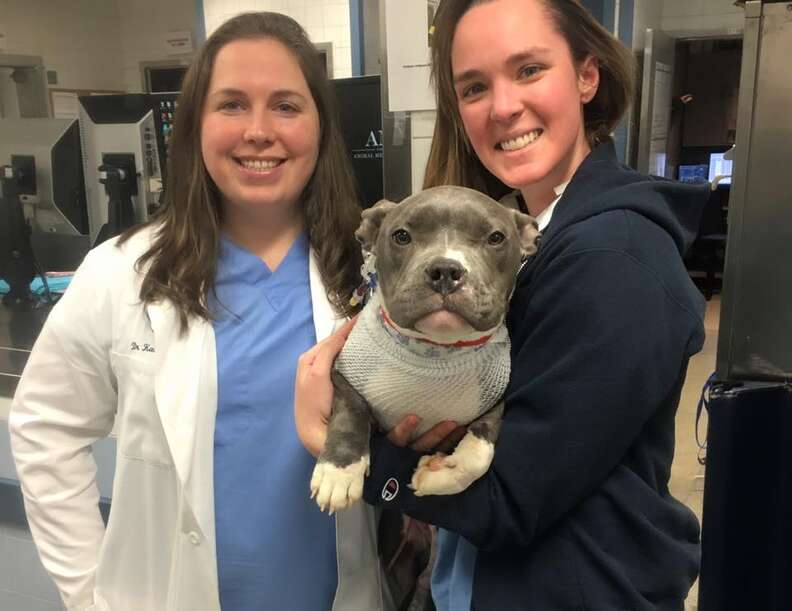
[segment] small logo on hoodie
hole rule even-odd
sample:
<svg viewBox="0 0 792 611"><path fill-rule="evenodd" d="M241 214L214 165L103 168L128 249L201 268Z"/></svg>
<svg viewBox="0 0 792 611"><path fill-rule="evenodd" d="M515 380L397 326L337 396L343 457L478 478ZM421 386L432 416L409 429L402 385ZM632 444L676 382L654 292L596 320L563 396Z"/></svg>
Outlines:
<svg viewBox="0 0 792 611"><path fill-rule="evenodd" d="M382 490L381 496L383 500L387 502L393 500L397 495L399 490L399 486L398 481L394 478L389 478L385 484Z"/></svg>

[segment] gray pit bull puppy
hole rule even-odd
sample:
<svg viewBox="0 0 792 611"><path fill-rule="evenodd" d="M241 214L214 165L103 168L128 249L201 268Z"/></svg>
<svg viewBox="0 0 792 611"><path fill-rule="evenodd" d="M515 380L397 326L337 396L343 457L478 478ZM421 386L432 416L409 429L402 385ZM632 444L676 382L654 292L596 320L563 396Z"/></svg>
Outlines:
<svg viewBox="0 0 792 611"><path fill-rule="evenodd" d="M356 235L366 255L375 255L378 286L358 320L334 366L332 377L335 393L325 446L319 457L309 486L320 508L336 512L360 499L369 464L369 439L372 416L384 431L392 428L408 414L413 413L421 418L416 437L445 419L467 426L467 433L439 470L429 470L430 455L422 458L410 483L416 495L459 493L487 471L492 460L503 409L502 396L510 376L510 346L504 320L521 262L535 252L538 232L534 218L503 206L477 191L459 187L438 187L413 195L399 204L384 200L364 212Z"/></svg>

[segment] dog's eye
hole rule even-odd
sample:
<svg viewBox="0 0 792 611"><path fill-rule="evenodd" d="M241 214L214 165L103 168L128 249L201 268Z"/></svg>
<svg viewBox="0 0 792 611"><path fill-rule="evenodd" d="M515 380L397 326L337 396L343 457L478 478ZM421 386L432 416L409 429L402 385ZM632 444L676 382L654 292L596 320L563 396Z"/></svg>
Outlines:
<svg viewBox="0 0 792 611"><path fill-rule="evenodd" d="M499 231L494 231L488 238L488 243L491 245L497 245L502 243L506 238L503 233Z"/></svg>
<svg viewBox="0 0 792 611"><path fill-rule="evenodd" d="M411 241L411 236L406 230L402 229L398 229L392 234L392 238L395 243L401 246L408 245Z"/></svg>

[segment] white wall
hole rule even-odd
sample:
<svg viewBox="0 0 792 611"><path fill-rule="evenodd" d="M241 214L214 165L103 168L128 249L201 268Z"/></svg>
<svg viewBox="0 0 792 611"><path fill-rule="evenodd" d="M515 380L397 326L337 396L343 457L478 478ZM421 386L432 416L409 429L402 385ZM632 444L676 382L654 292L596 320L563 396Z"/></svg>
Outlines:
<svg viewBox="0 0 792 611"><path fill-rule="evenodd" d="M50 86L55 88L111 90L134 92L142 92L140 61L182 60L188 64L191 55L170 56L164 46L163 39L168 32L176 30L190 30L195 38L195 0L67 0L3 0L0 21L8 39L4 53L42 56L47 70L56 70L59 83Z"/></svg>
<svg viewBox="0 0 792 611"><path fill-rule="evenodd" d="M246 11L272 11L288 14L304 27L313 43L331 42L333 46L333 78L352 77L349 8L349 0L204 0L204 12L207 37L220 25L229 18Z"/></svg>
<svg viewBox="0 0 792 611"><path fill-rule="evenodd" d="M118 4L122 50L122 60L121 67L124 89L128 92L143 92L142 85L140 62L171 60L188 65L193 53L170 55L163 42L166 34L170 32L187 30L191 32L194 47L198 45L195 40L195 0L116 0Z"/></svg>
<svg viewBox="0 0 792 611"><path fill-rule="evenodd" d="M411 112L411 160L412 194L421 191L425 174L426 166L429 157L437 115L435 110L430 111Z"/></svg>
<svg viewBox="0 0 792 611"><path fill-rule="evenodd" d="M662 14L662 29L667 33L675 37L718 36L736 35L742 33L744 21L744 9L733 5L733 0L664 0Z"/></svg>
<svg viewBox="0 0 792 611"><path fill-rule="evenodd" d="M656 28L676 38L687 38L705 36L729 36L741 34L743 29L744 9L733 5L733 0L634 0L634 21L633 50L643 50L646 28Z"/></svg>
<svg viewBox="0 0 792 611"><path fill-rule="evenodd" d="M658 0L634 0L634 19L632 48L636 51L643 51L645 40L645 32L647 28L658 29L662 29L662 17L663 3Z"/></svg>
<svg viewBox="0 0 792 611"><path fill-rule="evenodd" d="M0 20L7 37L5 53L42 56L46 69L57 71L58 82L53 88L123 90L124 84L120 69L122 53L118 7L116 1L96 0L3 0L0 6Z"/></svg>

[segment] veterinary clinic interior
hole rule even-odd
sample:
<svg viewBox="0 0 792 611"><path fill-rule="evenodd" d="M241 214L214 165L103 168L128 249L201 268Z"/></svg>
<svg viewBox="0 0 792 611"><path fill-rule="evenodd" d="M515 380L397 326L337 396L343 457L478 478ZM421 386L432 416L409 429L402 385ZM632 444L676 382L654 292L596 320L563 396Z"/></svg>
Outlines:
<svg viewBox="0 0 792 611"><path fill-rule="evenodd" d="M437 113L429 79L427 35L438 0L4 0L0 8L0 469L0 609L11 611L53 611L63 608L57 592L41 564L27 526L21 492L12 457L7 422L11 399L42 325L89 249L154 215L163 202L170 141L182 80L191 58L209 34L236 13L262 10L285 13L302 25L320 54L338 100L343 136L365 208L384 197L397 202L421 189ZM792 2L712 0L582 0L583 4L634 53L639 71L636 94L629 112L613 134L619 160L638 171L684 182L709 182L710 192L695 239L683 262L706 301L706 345L690 362L676 421L676 449L669 490L701 519L703 552L700 577L687 598L686 611L792 609L792 547L790 474L792 470L792 276L792 185L789 179L792 162ZM111 510L116 445L112 436L93 446L103 515Z"/></svg>

